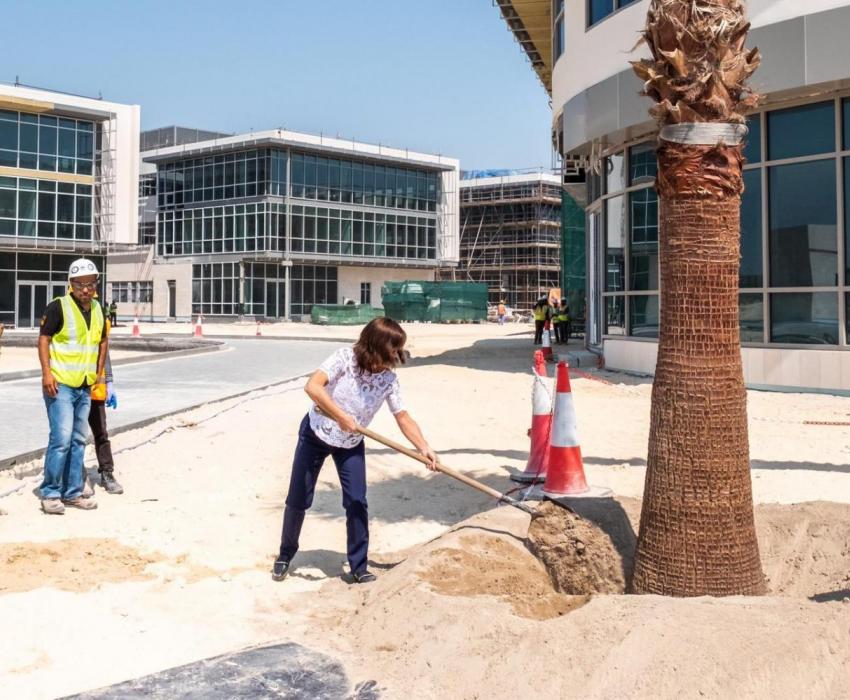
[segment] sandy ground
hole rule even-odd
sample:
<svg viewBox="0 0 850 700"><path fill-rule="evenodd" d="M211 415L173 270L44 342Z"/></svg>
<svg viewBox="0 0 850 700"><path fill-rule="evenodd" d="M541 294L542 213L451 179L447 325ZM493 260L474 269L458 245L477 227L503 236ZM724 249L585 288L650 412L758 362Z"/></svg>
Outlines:
<svg viewBox="0 0 850 700"><path fill-rule="evenodd" d="M0 686L5 697L49 698L97 687L256 644L292 640L342 660L353 684L375 679L386 698L504 698L545 694L549 697L836 697L850 695L850 604L841 601L850 594L850 426L808 424L850 422L850 399L820 395L750 393L749 402L755 500L761 505L757 517L766 571L776 595L759 599L680 600L612 595L564 596L551 589L545 569L524 546L529 517L513 509L495 508L488 498L375 445L368 450L372 567L380 579L370 586L351 586L344 580L344 521L336 475L330 462L324 469L293 574L283 583L271 582L268 570L277 547L282 507L298 423L309 404L298 385L278 387L173 417L114 440L123 496L98 495L98 511L41 516L34 493L37 464L0 476L0 494L24 486L0 501L1 618L5 632L0 638ZM525 466L530 408L531 347L521 328L487 326L416 327L411 331L414 361L400 371L405 403L445 462L498 488L509 489L508 472ZM644 382L605 372L572 379L588 480L612 488L630 517L636 517L644 479L650 385ZM392 417L383 411L371 427L397 437Z"/></svg>
<svg viewBox="0 0 850 700"><path fill-rule="evenodd" d="M11 347L5 346L0 349L0 374L19 371L36 370L40 367L36 348L20 347ZM110 355L111 359L116 360L136 357L151 354L145 352L121 350L111 350Z"/></svg>

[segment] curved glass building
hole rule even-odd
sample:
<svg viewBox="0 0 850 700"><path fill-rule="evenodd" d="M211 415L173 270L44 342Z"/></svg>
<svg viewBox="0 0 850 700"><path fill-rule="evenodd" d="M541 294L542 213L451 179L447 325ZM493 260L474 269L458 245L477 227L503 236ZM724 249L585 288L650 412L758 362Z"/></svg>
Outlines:
<svg viewBox="0 0 850 700"><path fill-rule="evenodd" d="M850 26L850 2L843 0L749 0L748 5L752 27L749 45L759 47L764 58L752 84L764 97L760 110L750 116L741 229L740 308L745 377L749 385L850 391L850 44L845 37ZM552 98L552 138L564 160L566 181L582 179L582 191L568 185L565 199L585 210L584 226L567 227L565 247L584 260L586 297L587 346L603 354L608 367L652 374L656 357L659 307L658 208L654 186L656 129L648 114L650 105L628 63L644 56L645 48L636 46L650 0L496 0L502 14Z"/></svg>

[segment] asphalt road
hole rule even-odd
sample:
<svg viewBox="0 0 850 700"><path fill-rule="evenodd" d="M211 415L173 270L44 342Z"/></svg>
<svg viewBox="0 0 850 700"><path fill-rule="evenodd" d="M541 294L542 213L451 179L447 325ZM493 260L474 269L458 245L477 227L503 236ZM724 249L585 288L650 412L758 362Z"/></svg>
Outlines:
<svg viewBox="0 0 850 700"><path fill-rule="evenodd" d="M108 421L111 429L168 414L200 404L221 399L309 372L342 344L329 342L258 340L227 340L223 350L185 357L155 359L115 368L115 386L118 397L118 410L107 409ZM12 458L45 447L49 430L39 377L0 383L0 468Z"/></svg>

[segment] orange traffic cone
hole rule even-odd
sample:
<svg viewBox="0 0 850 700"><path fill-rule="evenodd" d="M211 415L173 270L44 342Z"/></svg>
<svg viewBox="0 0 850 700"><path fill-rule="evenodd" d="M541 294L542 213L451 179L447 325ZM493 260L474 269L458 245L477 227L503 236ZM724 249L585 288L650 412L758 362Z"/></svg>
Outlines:
<svg viewBox="0 0 850 700"><path fill-rule="evenodd" d="M549 457L549 468L543 492L546 496L557 497L581 494L589 491L584 472L582 457L577 435L577 424L570 383L567 363L561 360L557 367L556 394Z"/></svg>
<svg viewBox="0 0 850 700"><path fill-rule="evenodd" d="M549 458L549 439L552 422L552 401L550 389L546 385L547 374L545 362L542 351L538 350L535 354L534 375L532 399L532 425L530 431L531 444L528 462L523 473L511 475L511 479L520 483L528 483L545 480Z"/></svg>
<svg viewBox="0 0 850 700"><path fill-rule="evenodd" d="M542 352L543 356L546 361L554 361L554 356L551 345L551 338L549 326L549 322L547 321L542 334Z"/></svg>
<svg viewBox="0 0 850 700"><path fill-rule="evenodd" d="M134 317L132 331L132 336L137 337L141 336L139 322L137 317Z"/></svg>
<svg viewBox="0 0 850 700"><path fill-rule="evenodd" d="M200 314L197 317L196 323L194 329L194 337L203 337L203 331L202 318Z"/></svg>
<svg viewBox="0 0 850 700"><path fill-rule="evenodd" d="M256 331L255 335L258 337L262 335L261 332L260 325L258 322L256 326Z"/></svg>

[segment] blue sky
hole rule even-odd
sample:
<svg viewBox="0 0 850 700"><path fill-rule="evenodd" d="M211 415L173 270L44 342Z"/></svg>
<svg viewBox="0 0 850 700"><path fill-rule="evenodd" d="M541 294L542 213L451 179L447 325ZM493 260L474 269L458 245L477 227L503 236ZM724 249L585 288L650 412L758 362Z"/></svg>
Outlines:
<svg viewBox="0 0 850 700"><path fill-rule="evenodd" d="M175 124L232 132L279 127L337 135L460 157L463 169L550 166L548 97L490 0L295 0L226 2L193 0L77 1L9 2L4 8L4 43L0 80L51 88L142 105L143 129Z"/></svg>

